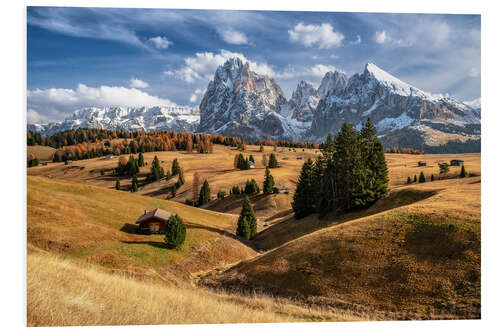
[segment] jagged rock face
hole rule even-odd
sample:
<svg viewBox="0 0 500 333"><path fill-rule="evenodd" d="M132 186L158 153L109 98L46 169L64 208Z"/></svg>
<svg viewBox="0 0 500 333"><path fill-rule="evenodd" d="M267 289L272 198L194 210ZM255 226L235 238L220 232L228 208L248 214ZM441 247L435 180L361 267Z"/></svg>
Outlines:
<svg viewBox="0 0 500 333"><path fill-rule="evenodd" d="M325 74L322 80L318 89L318 92L320 99L324 99L329 93L334 94L338 93L341 90L347 85L348 79L344 72L336 71L334 72L330 71Z"/></svg>
<svg viewBox="0 0 500 333"><path fill-rule="evenodd" d="M313 117L313 112L315 111L319 101L319 96L318 92L311 84L307 82L302 80L298 85L295 91L293 92L292 97L289 102L289 106L292 111L292 119L303 122L311 122Z"/></svg>
<svg viewBox="0 0 500 333"><path fill-rule="evenodd" d="M229 135L259 137L278 137L285 136L285 132L281 123L281 109L287 102L281 89L272 78L251 71L249 63L244 64L238 57L229 60L217 69L213 79L210 83L200 105L200 125L197 131Z"/></svg>
<svg viewBox="0 0 500 333"><path fill-rule="evenodd" d="M472 109L466 105L453 99L429 94L405 83L385 72L376 66L368 63L363 72L352 75L344 86L340 85L335 88L331 87L323 92L324 96L320 101L314 115L310 131L306 134L319 139L330 133L336 133L345 122L355 125L359 128L362 122L370 117L377 128L379 135L386 136L392 132L408 127L423 131L422 125L435 129L442 130L444 124L449 124L453 126L463 126L463 135L477 134L477 127L471 132L463 125L468 124L480 124L480 120Z"/></svg>
<svg viewBox="0 0 500 333"><path fill-rule="evenodd" d="M39 132L43 135L51 135L58 132L80 128L95 128L115 130L121 129L128 130L159 131L193 132L199 126L199 112L197 108L182 107L174 106L160 106L156 107L135 107L131 108L117 107L89 107L76 110L72 115L61 122L55 122L44 125L28 125L28 130Z"/></svg>

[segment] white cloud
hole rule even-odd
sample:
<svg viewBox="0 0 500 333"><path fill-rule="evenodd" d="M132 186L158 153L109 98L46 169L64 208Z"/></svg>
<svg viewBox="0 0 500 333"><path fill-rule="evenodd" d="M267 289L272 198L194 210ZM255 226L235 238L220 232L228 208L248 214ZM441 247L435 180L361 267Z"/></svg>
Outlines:
<svg viewBox="0 0 500 333"><path fill-rule="evenodd" d="M242 32L235 30L231 28L222 28L217 30L218 33L222 39L226 42L230 44L234 44L239 45L246 44L248 43L248 39L246 35Z"/></svg>
<svg viewBox="0 0 500 333"><path fill-rule="evenodd" d="M380 44L382 44L389 40L389 38L385 30L383 31L377 31L375 34L375 41Z"/></svg>
<svg viewBox="0 0 500 333"><path fill-rule="evenodd" d="M45 117L39 114L39 113L32 109L28 109L27 112L27 123L32 124L38 124L43 123L46 121Z"/></svg>
<svg viewBox="0 0 500 333"><path fill-rule="evenodd" d="M288 30L290 41L301 44L307 47L317 47L320 49L328 49L341 46L345 35L334 31L332 26L328 23L324 23L320 25L306 25L300 22L292 30Z"/></svg>
<svg viewBox="0 0 500 333"><path fill-rule="evenodd" d="M209 81L213 76L217 68L225 63L229 59L239 57L244 63L249 61L251 70L257 73L272 76L274 76L274 72L270 66L265 63L259 63L249 60L242 54L224 50L219 50L221 51L217 54L210 52L197 53L193 56L185 58L185 66L174 72L170 71L164 72L164 74L170 76L174 75L186 82L191 83L199 81Z"/></svg>
<svg viewBox="0 0 500 333"><path fill-rule="evenodd" d="M131 78L129 82L130 87L133 88L145 88L149 87L149 85L148 83L137 78Z"/></svg>
<svg viewBox="0 0 500 333"><path fill-rule="evenodd" d="M165 37L161 36L157 36L148 39L148 42L152 43L157 49L166 49L171 45L174 43L170 41Z"/></svg>
<svg viewBox="0 0 500 333"><path fill-rule="evenodd" d="M191 95L188 102L193 103L197 102L200 97L203 96L206 90L207 89L201 90L203 89L196 89Z"/></svg>
<svg viewBox="0 0 500 333"><path fill-rule="evenodd" d="M126 107L176 105L170 100L151 95L135 88L130 88L118 86L111 86L89 87L83 84L79 84L76 90L70 89L57 88L28 90L27 93L28 115L31 119L39 121L51 121L60 120L64 118L77 108L95 106L122 106Z"/></svg>
<svg viewBox="0 0 500 333"><path fill-rule="evenodd" d="M337 69L333 66L332 65L316 64L316 65L312 67L310 71L311 75L317 78L323 78L326 73L330 71L336 71Z"/></svg>

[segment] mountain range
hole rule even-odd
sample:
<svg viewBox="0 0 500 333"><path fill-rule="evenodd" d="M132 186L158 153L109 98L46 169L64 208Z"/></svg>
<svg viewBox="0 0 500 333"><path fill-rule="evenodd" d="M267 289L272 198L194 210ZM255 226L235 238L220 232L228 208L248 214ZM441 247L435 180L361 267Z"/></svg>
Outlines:
<svg viewBox="0 0 500 333"><path fill-rule="evenodd" d="M305 81L300 81L288 101L282 90L273 78L251 71L250 64L234 57L218 67L203 96L199 108L167 106L133 108L113 107L90 107L77 110L64 121L42 125L28 125L28 129L47 135L60 131L82 127L155 131L161 130L212 133L251 139L282 139L321 142L327 134L337 132L344 122L348 122L359 128L370 116L384 145L417 148L425 146L434 147L452 143L480 142L480 100L462 102L450 97L428 93L400 80L371 63L366 64L362 71L349 77L340 70L326 72L318 88Z"/></svg>

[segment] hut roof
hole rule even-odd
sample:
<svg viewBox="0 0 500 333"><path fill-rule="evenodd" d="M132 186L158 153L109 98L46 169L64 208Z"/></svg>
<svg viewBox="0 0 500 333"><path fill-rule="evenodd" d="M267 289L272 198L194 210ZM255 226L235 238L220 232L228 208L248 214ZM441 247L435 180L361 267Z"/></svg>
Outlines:
<svg viewBox="0 0 500 333"><path fill-rule="evenodd" d="M170 212L157 208L156 209L149 212L146 212L139 217L136 221L137 222L134 223L139 224L142 222L154 217L155 218L166 221L173 215Z"/></svg>

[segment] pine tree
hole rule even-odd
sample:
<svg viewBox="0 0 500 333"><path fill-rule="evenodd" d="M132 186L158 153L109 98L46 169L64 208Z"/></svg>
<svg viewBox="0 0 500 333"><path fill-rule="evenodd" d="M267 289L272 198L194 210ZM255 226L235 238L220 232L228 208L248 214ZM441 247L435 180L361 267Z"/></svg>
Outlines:
<svg viewBox="0 0 500 333"><path fill-rule="evenodd" d="M176 157L173 161L171 171L171 175L174 176L180 173L180 169L181 169L178 161Z"/></svg>
<svg viewBox="0 0 500 333"><path fill-rule="evenodd" d="M179 215L175 214L170 217L165 224L165 241L168 248L174 249L180 247L184 243L186 234L186 228L182 220Z"/></svg>
<svg viewBox="0 0 500 333"><path fill-rule="evenodd" d="M217 198L220 199L224 199L226 197L227 193L223 190L219 190L217 194Z"/></svg>
<svg viewBox="0 0 500 333"><path fill-rule="evenodd" d="M421 171L419 177L419 183L424 183L426 181L425 176L423 172L424 171Z"/></svg>
<svg viewBox="0 0 500 333"><path fill-rule="evenodd" d="M257 183L254 179L250 179L252 180L247 180L244 191L245 194L250 194L259 193L260 191L260 189Z"/></svg>
<svg viewBox="0 0 500 333"><path fill-rule="evenodd" d="M248 196L245 196L244 200L238 221L237 234L239 236L249 239L253 238L257 232L257 220L254 213L253 207L250 200Z"/></svg>
<svg viewBox="0 0 500 333"><path fill-rule="evenodd" d="M253 155L250 155L249 157L249 161L255 163L255 161Z"/></svg>
<svg viewBox="0 0 500 333"><path fill-rule="evenodd" d="M135 175L132 180L131 188L131 192L137 192L138 190L138 181Z"/></svg>
<svg viewBox="0 0 500 333"><path fill-rule="evenodd" d="M295 217L298 219L305 217L312 213L316 212L317 206L317 185L314 179L315 178L314 171L314 166L313 161L309 158L303 165L298 181L297 187L294 195L294 199L292 203L292 208L293 208Z"/></svg>
<svg viewBox="0 0 500 333"><path fill-rule="evenodd" d="M269 166L268 165L268 159L266 154L263 154L262 157L262 165L265 167Z"/></svg>
<svg viewBox="0 0 500 333"><path fill-rule="evenodd" d="M416 183L417 181L417 177L418 176L414 175L413 182Z"/></svg>
<svg viewBox="0 0 500 333"><path fill-rule="evenodd" d="M409 175L407 179L407 184L411 184L412 182L411 178Z"/></svg>
<svg viewBox="0 0 500 333"><path fill-rule="evenodd" d="M435 179L434 174L431 174L431 181L434 181Z"/></svg>
<svg viewBox="0 0 500 333"><path fill-rule="evenodd" d="M144 162L144 157L142 153L143 152L140 152L138 158L138 165L139 167L143 167L145 165Z"/></svg>
<svg viewBox="0 0 500 333"><path fill-rule="evenodd" d="M440 171L440 179L445 176L450 171L449 164L445 162L443 163L438 163L438 164Z"/></svg>
<svg viewBox="0 0 500 333"><path fill-rule="evenodd" d="M362 166L366 175L365 184L362 186L365 192L361 194L361 205L367 205L371 204L380 198L388 192L388 170L385 158L384 148L376 135L376 130L369 117L365 123L364 123L360 133L361 137L361 150Z"/></svg>
<svg viewBox="0 0 500 333"><path fill-rule="evenodd" d="M466 171L465 170L464 166L462 163L461 170L459 177L461 178L465 178L467 175Z"/></svg>
<svg viewBox="0 0 500 333"><path fill-rule="evenodd" d="M278 168L278 162L274 153L271 153L269 159L269 165L268 163L269 168Z"/></svg>
<svg viewBox="0 0 500 333"><path fill-rule="evenodd" d="M121 187L119 179L116 179L115 185L115 189L118 190L120 190Z"/></svg>
<svg viewBox="0 0 500 333"><path fill-rule="evenodd" d="M201 206L211 201L211 195L210 188L209 184L207 180L205 180L200 191L198 201L198 206Z"/></svg>
<svg viewBox="0 0 500 333"><path fill-rule="evenodd" d="M266 167L265 175L265 179L263 185L263 192L266 194L271 194L273 193L274 185L274 179L272 175L271 176L270 171L268 167Z"/></svg>

